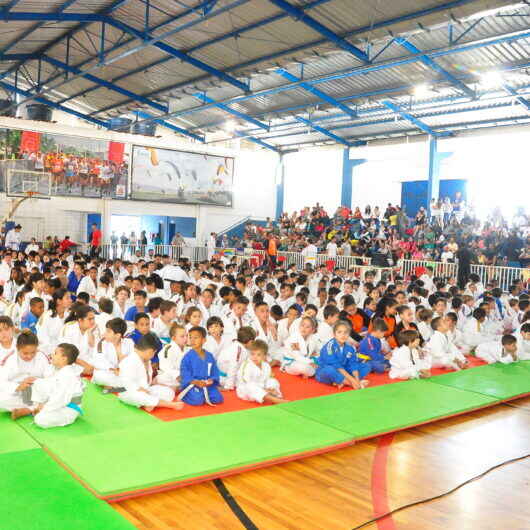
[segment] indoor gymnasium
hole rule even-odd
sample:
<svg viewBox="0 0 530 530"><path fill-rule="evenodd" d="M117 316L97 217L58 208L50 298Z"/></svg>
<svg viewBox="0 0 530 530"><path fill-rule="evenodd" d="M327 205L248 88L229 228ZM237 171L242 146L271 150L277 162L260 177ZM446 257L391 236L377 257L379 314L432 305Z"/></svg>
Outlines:
<svg viewBox="0 0 530 530"><path fill-rule="evenodd" d="M240 530L530 530L530 233L528 147L530 140L530 2L507 0L0 0L0 530Z"/></svg>

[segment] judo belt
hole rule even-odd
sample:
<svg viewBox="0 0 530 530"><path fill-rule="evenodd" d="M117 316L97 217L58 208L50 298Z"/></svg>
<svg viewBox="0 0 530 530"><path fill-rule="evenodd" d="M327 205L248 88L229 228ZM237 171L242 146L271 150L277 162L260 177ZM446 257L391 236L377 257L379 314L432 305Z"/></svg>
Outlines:
<svg viewBox="0 0 530 530"><path fill-rule="evenodd" d="M81 415L83 415L83 412L81 408L78 404L73 401L66 405L67 408L70 408L74 410L80 414Z"/></svg>
<svg viewBox="0 0 530 530"><path fill-rule="evenodd" d="M294 358L284 356L283 359L284 360L283 364L284 366L288 366L292 364L295 360Z"/></svg>
<svg viewBox="0 0 530 530"><path fill-rule="evenodd" d="M189 384L179 395L178 394L177 401L182 401L182 400L192 389L197 387L193 384ZM215 406L215 405L211 403L207 390L207 387L202 387L203 392L206 403L211 406Z"/></svg>

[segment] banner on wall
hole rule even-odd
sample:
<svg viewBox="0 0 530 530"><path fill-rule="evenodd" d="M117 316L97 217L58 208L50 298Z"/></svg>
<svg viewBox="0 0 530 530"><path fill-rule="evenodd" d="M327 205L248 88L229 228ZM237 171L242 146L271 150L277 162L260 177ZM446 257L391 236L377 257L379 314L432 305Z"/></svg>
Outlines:
<svg viewBox="0 0 530 530"><path fill-rule="evenodd" d="M233 200L233 186L234 158L139 146L133 146L131 199L188 204L198 204L231 207Z"/></svg>
<svg viewBox="0 0 530 530"><path fill-rule="evenodd" d="M51 175L51 196L72 196L94 198L126 199L129 168L129 156L125 144L92 138L9 129L0 129L0 189L6 192L6 177L9 170L11 175L24 172L31 173L32 177L40 172Z"/></svg>

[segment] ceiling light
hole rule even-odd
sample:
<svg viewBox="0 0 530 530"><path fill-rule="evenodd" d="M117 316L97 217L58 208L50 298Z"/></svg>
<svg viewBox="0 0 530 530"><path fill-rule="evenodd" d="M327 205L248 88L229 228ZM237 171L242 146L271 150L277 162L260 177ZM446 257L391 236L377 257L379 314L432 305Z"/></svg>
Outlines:
<svg viewBox="0 0 530 530"><path fill-rule="evenodd" d="M415 97L418 98L426 97L430 95L431 91L430 87L426 84L424 83L418 85L414 87L413 92Z"/></svg>
<svg viewBox="0 0 530 530"><path fill-rule="evenodd" d="M481 74L479 80L481 86L487 88L492 88L499 87L505 82L502 76L499 72L491 71Z"/></svg>
<svg viewBox="0 0 530 530"><path fill-rule="evenodd" d="M235 121L231 120L224 122L223 128L225 131L230 133L235 131L236 125L237 125Z"/></svg>

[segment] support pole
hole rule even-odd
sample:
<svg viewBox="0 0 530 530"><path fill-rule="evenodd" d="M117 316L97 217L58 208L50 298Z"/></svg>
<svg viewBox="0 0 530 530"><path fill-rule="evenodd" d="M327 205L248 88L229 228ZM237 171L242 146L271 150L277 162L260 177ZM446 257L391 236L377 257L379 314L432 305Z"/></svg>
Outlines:
<svg viewBox="0 0 530 530"><path fill-rule="evenodd" d="M431 216L430 206L433 199L439 200L440 184L440 169L442 161L446 158L452 156L453 152L438 152L438 139L431 136L429 140L429 154L428 177L427 200L427 210Z"/></svg>
<svg viewBox="0 0 530 530"><path fill-rule="evenodd" d="M343 150L342 184L341 191L341 205L351 209L352 205L353 177L353 172L354 168L367 162L367 159L349 159L350 152L349 147Z"/></svg>
<svg viewBox="0 0 530 530"><path fill-rule="evenodd" d="M284 155L280 154L277 168L276 181L276 221L280 218L283 212L284 208L284 194L285 178Z"/></svg>

